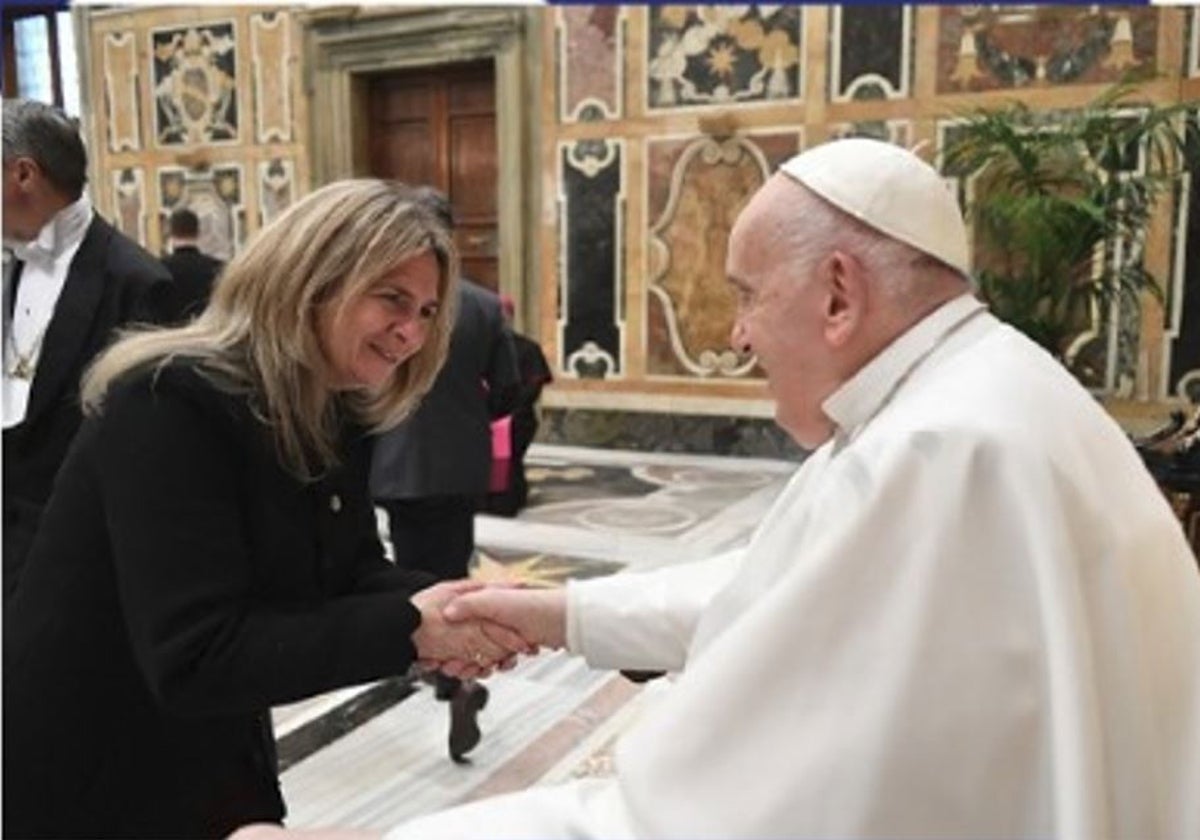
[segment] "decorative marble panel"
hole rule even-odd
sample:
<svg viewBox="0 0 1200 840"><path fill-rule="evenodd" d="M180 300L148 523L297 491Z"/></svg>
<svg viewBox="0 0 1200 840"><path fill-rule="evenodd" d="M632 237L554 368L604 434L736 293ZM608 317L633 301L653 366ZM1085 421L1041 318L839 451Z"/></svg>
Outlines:
<svg viewBox="0 0 1200 840"><path fill-rule="evenodd" d="M1200 402L1200 172L1194 171L1185 175L1176 193L1176 213L1173 239L1171 285L1168 298L1168 324L1169 382L1172 393L1188 398L1195 404ZM1200 160L1200 109L1193 114L1192 123L1194 130L1189 137L1189 153L1192 160Z"/></svg>
<svg viewBox="0 0 1200 840"><path fill-rule="evenodd" d="M115 171L112 176L113 192L113 204L116 208L116 225L121 232L144 246L148 243L146 225L147 219L144 180L144 173L142 167L129 167Z"/></svg>
<svg viewBox="0 0 1200 840"><path fill-rule="evenodd" d="M1188 25L1190 30L1190 46L1188 51L1189 57L1187 75L1191 77L1200 77L1200 5L1192 9Z"/></svg>
<svg viewBox="0 0 1200 840"><path fill-rule="evenodd" d="M559 327L560 369L569 376L589 378L609 378L621 372L623 324L623 234L624 222L623 141L597 139L560 143L560 274Z"/></svg>
<svg viewBox="0 0 1200 840"><path fill-rule="evenodd" d="M190 170L177 167L163 167L158 170L159 205L164 221L176 207L186 206L197 214L200 224L199 247L208 254L225 261L229 260L245 239L246 231L242 166L236 162L201 170Z"/></svg>
<svg viewBox="0 0 1200 840"><path fill-rule="evenodd" d="M270 223L292 203L295 194L294 167L292 160L276 158L258 163L260 209L259 214L260 228Z"/></svg>
<svg viewBox="0 0 1200 840"><path fill-rule="evenodd" d="M647 143L649 228L647 246L647 373L658 376L714 377L747 377L755 370L755 359L742 359L730 349L728 341L735 314L735 302L724 276L728 237L738 213L778 164L798 151L799 134L793 134L742 136L722 140L706 137L684 140L652 140Z"/></svg>
<svg viewBox="0 0 1200 840"><path fill-rule="evenodd" d="M257 143L290 142L292 138L291 59L291 19L285 11L270 11L253 14L249 18L251 61L254 78L255 138Z"/></svg>
<svg viewBox="0 0 1200 840"><path fill-rule="evenodd" d="M1158 9L1133 7L1021 5L987 6L945 6L940 9L937 92L942 93L972 92L1023 87L1116 82L1129 72L1154 73L1158 24Z"/></svg>
<svg viewBox="0 0 1200 840"><path fill-rule="evenodd" d="M895 99L907 98L910 94L913 42L913 5L846 5L831 7L830 20L830 97L834 101Z"/></svg>
<svg viewBox="0 0 1200 840"><path fill-rule="evenodd" d="M765 5L683 6L650 6L647 66L647 100L651 110L735 103L798 100L803 90L801 50L803 9L796 5Z"/></svg>
<svg viewBox="0 0 1200 840"><path fill-rule="evenodd" d="M105 119L107 126L108 148L109 152L138 151L142 148L138 104L139 74L135 35L131 32L105 33L102 47L104 106Z"/></svg>
<svg viewBox="0 0 1200 840"><path fill-rule="evenodd" d="M862 137L886 141L905 148L912 148L912 122L907 120L884 120L865 120L853 123L847 123L835 124L831 126L832 136L839 139L851 137Z"/></svg>
<svg viewBox="0 0 1200 840"><path fill-rule="evenodd" d="M625 19L624 8L616 4L559 6L555 11L558 40L559 118L564 123L622 118L623 114L623 46L620 31Z"/></svg>
<svg viewBox="0 0 1200 840"><path fill-rule="evenodd" d="M164 28L151 30L156 138L159 146L190 145L223 141L236 142L239 137L239 112L236 93L236 28L233 20L179 28Z"/></svg>

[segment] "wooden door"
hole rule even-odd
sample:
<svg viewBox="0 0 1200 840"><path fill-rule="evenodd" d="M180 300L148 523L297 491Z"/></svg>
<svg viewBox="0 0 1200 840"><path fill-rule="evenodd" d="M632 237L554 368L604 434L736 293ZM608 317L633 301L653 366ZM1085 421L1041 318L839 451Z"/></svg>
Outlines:
<svg viewBox="0 0 1200 840"><path fill-rule="evenodd" d="M370 174L438 188L450 198L457 222L455 238L461 254L463 273L492 290L498 290L497 155L494 67L489 61L391 73L371 80L368 91L369 134L368 139Z"/></svg>

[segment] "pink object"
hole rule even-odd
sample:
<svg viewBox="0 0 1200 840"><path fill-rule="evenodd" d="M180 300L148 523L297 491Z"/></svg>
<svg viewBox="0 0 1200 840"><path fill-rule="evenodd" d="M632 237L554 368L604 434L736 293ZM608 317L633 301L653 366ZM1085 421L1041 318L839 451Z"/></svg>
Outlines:
<svg viewBox="0 0 1200 840"><path fill-rule="evenodd" d="M508 490L512 461L512 455L511 414L494 420L491 424L492 446L492 457L489 484L489 492L496 493Z"/></svg>

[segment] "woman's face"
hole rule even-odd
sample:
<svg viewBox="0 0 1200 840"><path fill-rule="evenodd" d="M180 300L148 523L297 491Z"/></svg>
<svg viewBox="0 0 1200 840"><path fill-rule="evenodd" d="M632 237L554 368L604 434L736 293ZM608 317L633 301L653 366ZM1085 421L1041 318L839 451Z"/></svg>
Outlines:
<svg viewBox="0 0 1200 840"><path fill-rule="evenodd" d="M433 253L427 251L400 263L375 284L340 308L336 301L322 308L318 315L318 336L329 374L331 387L336 390L378 390L386 384L395 370L423 347L439 305L438 293L439 265Z"/></svg>

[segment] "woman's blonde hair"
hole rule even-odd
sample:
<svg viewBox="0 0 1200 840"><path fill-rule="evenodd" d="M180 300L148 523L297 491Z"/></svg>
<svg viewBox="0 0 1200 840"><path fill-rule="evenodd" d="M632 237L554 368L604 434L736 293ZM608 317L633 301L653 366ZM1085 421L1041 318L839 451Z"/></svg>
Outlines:
<svg viewBox="0 0 1200 840"><path fill-rule="evenodd" d="M258 417L271 429L282 464L296 476L309 480L337 463L338 405L347 407L355 419L381 432L405 418L431 386L446 356L457 300L458 256L448 229L411 186L372 178L334 182L308 195L255 235L223 271L206 309L194 322L181 327L129 333L96 359L84 376L82 396L85 414L99 413L111 383L124 373L150 365L160 369L177 356L195 361L201 373L221 390L247 398ZM376 392L333 392L316 327L319 309L327 305L342 310L402 262L431 251L439 264L439 306L422 348L396 370L387 384Z"/></svg>

